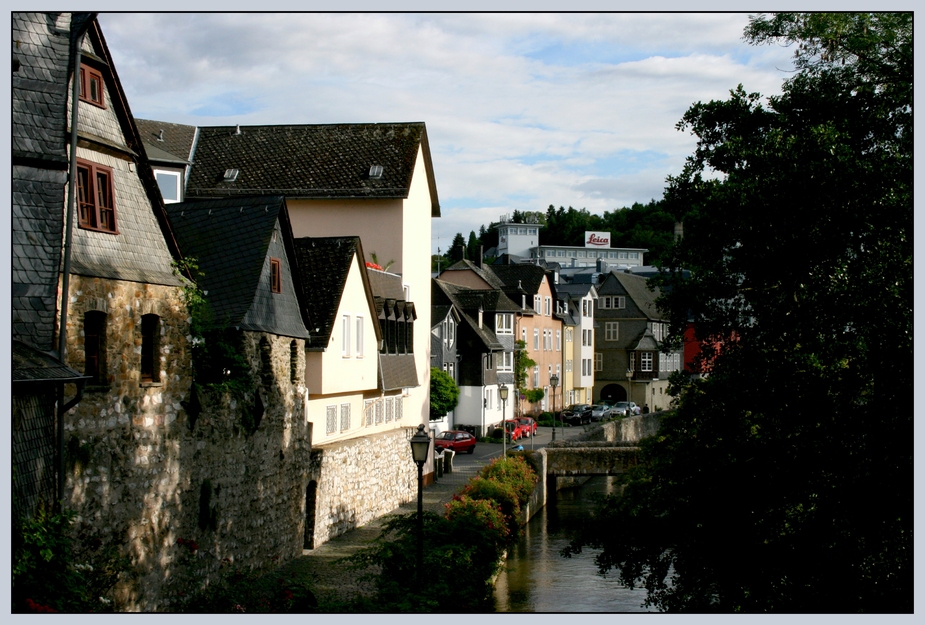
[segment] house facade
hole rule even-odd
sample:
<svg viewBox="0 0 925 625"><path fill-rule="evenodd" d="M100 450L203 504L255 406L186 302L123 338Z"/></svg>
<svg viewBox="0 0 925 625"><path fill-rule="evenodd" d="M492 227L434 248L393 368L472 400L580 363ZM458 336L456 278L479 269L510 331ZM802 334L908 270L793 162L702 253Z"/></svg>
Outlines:
<svg viewBox="0 0 925 625"><path fill-rule="evenodd" d="M594 313L598 297L595 287L589 284L558 284L557 291L563 314L567 314L573 325L567 325L566 330L568 335L563 354L566 376L562 391L563 407L575 403L593 403L595 374L600 369L595 356L595 337L599 329L595 322Z"/></svg>
<svg viewBox="0 0 925 625"><path fill-rule="evenodd" d="M452 303L446 303L439 291L440 287L432 279L431 336L431 367L443 370L458 386L459 380L458 376L459 358L457 347L457 331L460 321L460 313ZM455 429L455 409L442 418L431 422L431 428L441 432L451 429Z"/></svg>
<svg viewBox="0 0 925 625"><path fill-rule="evenodd" d="M624 272L612 272L603 275L603 280L597 288L598 293L596 317L599 328L595 342L595 371L594 397L598 400L622 401L628 400L654 411L668 407L671 397L667 394L669 374L683 367L681 351L662 352L662 341L667 337L668 323L654 305L659 292L649 290L645 278Z"/></svg>
<svg viewBox="0 0 925 625"><path fill-rule="evenodd" d="M295 237L359 237L370 260L374 253L385 270L400 276L406 301L414 301L418 310L430 311L430 258L428 250L432 218L441 216L426 129L424 123L396 123L392 124L358 124L198 127L191 172L186 187L186 199L204 199L278 190L286 197ZM405 426L429 423L430 327L426 323L413 325L413 359L418 385L408 389L404 402ZM434 468L429 460L424 473L431 474Z"/></svg>

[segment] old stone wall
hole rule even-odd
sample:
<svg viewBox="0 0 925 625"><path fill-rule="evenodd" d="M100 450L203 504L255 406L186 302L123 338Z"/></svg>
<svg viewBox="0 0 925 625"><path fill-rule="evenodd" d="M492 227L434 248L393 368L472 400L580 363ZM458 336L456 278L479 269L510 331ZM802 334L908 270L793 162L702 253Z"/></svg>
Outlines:
<svg viewBox="0 0 925 625"><path fill-rule="evenodd" d="M82 545L99 545L98 554L112 547L129 561L116 589L116 608L125 611L169 611L177 609L195 592L232 570L261 570L301 554L305 490L310 459L310 429L304 417L304 343L297 340L300 372L291 374L292 339L259 333L243 333L243 348L252 368L253 389L238 396L203 389L193 397L189 323L178 288L71 276L71 313L68 320L68 364L83 371L83 312L97 309L107 313L106 364L108 383L92 387L65 419L66 463L65 505L79 514L74 529ZM159 381L142 383L139 372L141 348L140 316L153 313L160 317Z"/></svg>
<svg viewBox="0 0 925 625"><path fill-rule="evenodd" d="M409 441L414 432L413 428L404 428L313 448L310 479L317 483L314 530L313 534L315 547L349 530L367 523L414 499L417 494L417 470L411 456Z"/></svg>

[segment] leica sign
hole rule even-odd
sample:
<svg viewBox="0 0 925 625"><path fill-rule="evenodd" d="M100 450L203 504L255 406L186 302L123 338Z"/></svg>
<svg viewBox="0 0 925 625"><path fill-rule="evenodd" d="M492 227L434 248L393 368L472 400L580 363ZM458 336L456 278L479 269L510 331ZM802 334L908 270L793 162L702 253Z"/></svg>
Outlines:
<svg viewBox="0 0 925 625"><path fill-rule="evenodd" d="M610 247L610 232L593 232L585 231L585 247Z"/></svg>

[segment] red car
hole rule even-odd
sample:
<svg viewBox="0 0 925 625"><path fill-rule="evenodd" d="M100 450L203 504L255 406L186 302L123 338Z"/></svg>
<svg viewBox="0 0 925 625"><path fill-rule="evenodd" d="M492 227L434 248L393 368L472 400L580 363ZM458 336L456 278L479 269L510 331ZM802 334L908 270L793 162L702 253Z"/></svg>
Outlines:
<svg viewBox="0 0 925 625"><path fill-rule="evenodd" d="M510 440L513 442L528 435L528 428L515 419L507 419L505 422L505 428Z"/></svg>
<svg viewBox="0 0 925 625"><path fill-rule="evenodd" d="M439 452L445 449L450 449L457 453L466 452L470 454L474 453L476 442L476 438L471 434L467 432L459 430L449 430L438 435L435 439L435 450Z"/></svg>
<svg viewBox="0 0 925 625"><path fill-rule="evenodd" d="M537 429L537 425L534 419L530 417L520 417L516 419L521 425L521 427L527 437L531 436L535 434Z"/></svg>

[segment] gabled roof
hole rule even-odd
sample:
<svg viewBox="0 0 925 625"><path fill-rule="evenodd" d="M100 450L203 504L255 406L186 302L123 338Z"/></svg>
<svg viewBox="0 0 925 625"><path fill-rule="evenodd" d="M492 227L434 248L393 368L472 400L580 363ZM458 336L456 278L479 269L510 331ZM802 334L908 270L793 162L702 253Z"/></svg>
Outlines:
<svg viewBox="0 0 925 625"><path fill-rule="evenodd" d="M190 161L197 130L195 126L184 125L136 118L135 122L149 159L153 161L164 162L174 162L178 164L186 164Z"/></svg>
<svg viewBox="0 0 925 625"><path fill-rule="evenodd" d="M544 277L548 275L547 270L534 264L513 264L509 265L489 265L490 269L497 277L506 288L512 288L521 285L527 294L534 295L538 293ZM552 280L548 280L551 288L553 285Z"/></svg>
<svg viewBox="0 0 925 625"><path fill-rule="evenodd" d="M645 314L651 319L662 319L663 315L658 311L655 302L660 293L658 289L650 290L646 279L642 277L628 273L615 271L610 274L618 281L640 309Z"/></svg>
<svg viewBox="0 0 925 625"><path fill-rule="evenodd" d="M310 349L325 349L329 343L338 310L346 285L347 278L354 262L358 263L362 281L371 312L375 312L372 306L373 296L371 287L365 268L365 258L359 236L347 237L303 237L294 239L295 258L303 290L303 302L308 314L312 338L306 343ZM381 339L378 324L375 324L377 340Z"/></svg>
<svg viewBox="0 0 925 625"><path fill-rule="evenodd" d="M272 296L270 305L263 306L261 279L273 241L273 234L279 222L286 257L293 258L292 237L284 197L270 196L167 204L166 209L185 257L196 261L200 273L195 282L204 291L211 310L213 327L238 327L300 338L308 338L303 310L298 273L290 270L293 289L284 288L283 293Z"/></svg>
<svg viewBox="0 0 925 625"><path fill-rule="evenodd" d="M432 282L442 295L441 297L434 297L434 301L438 303L448 302L455 306L460 316L460 323L468 326L483 344L487 351L503 351L504 347L492 330L484 324L480 327L477 318L477 313L479 306L482 302L481 295L489 291L477 291L442 281L435 278ZM487 312L493 309L483 307L483 311ZM497 292L502 298L507 299L503 294ZM514 310L520 310L519 307L514 306ZM435 291L434 295L439 295Z"/></svg>
<svg viewBox="0 0 925 625"><path fill-rule="evenodd" d="M291 198L337 199L342 198L408 198L418 153L421 148L430 189L433 217L441 216L426 130L424 122L401 123L200 127L193 158L194 162L186 191L187 198L205 198L261 193L281 194ZM223 181L227 169L240 170L235 182ZM381 177L370 176L370 168L377 165L382 167Z"/></svg>
<svg viewBox="0 0 925 625"><path fill-rule="evenodd" d="M505 285L491 270L481 268L476 264L468 260L464 259L456 262L442 271L446 272L465 271L470 271L474 273L491 287L495 289L503 289Z"/></svg>

